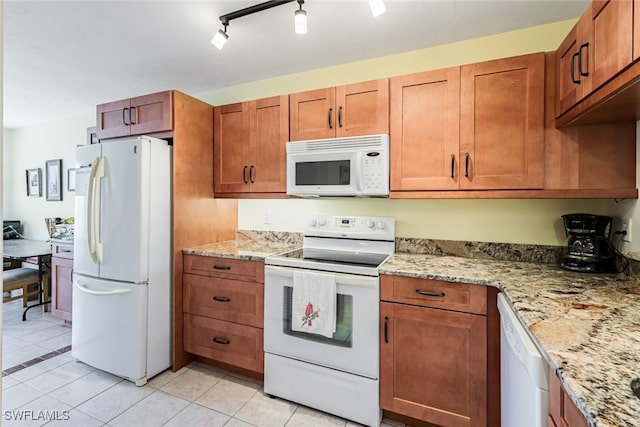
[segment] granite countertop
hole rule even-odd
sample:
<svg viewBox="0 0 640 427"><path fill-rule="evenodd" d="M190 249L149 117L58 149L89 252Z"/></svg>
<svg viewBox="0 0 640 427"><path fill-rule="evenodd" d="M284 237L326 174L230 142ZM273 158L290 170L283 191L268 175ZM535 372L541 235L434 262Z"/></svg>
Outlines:
<svg viewBox="0 0 640 427"><path fill-rule="evenodd" d="M449 256L396 253L380 268L380 273L485 285L499 287L516 310L518 316L540 348L548 364L557 371L564 386L591 426L640 426L640 400L633 393L630 386L631 380L640 377L640 281L621 275L604 275L584 274L565 271L552 264L481 260Z"/></svg>
<svg viewBox="0 0 640 427"><path fill-rule="evenodd" d="M217 257L231 258L254 261L263 261L265 257L300 247L301 243L298 236L287 233L281 233L276 235L273 233L261 235L255 232L239 232L235 240L226 241L189 248L183 248L183 254L188 254Z"/></svg>

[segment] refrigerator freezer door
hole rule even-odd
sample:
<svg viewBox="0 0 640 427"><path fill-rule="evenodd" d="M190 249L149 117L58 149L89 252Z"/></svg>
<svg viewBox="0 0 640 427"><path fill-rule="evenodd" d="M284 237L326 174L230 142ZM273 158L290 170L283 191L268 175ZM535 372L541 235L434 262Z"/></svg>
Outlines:
<svg viewBox="0 0 640 427"><path fill-rule="evenodd" d="M73 281L73 305L72 356L87 364L115 375L130 379L140 386L146 382L147 338L147 286L116 282L90 278L74 274Z"/></svg>
<svg viewBox="0 0 640 427"><path fill-rule="evenodd" d="M102 159L105 167L100 193L98 250L102 250L99 276L104 279L136 283L146 282L149 277L149 256L150 156L150 141L142 138L135 138L102 144Z"/></svg>
<svg viewBox="0 0 640 427"><path fill-rule="evenodd" d="M89 182L90 172L92 167L101 156L101 144L95 144L79 147L76 152L76 178L75 211L74 250L74 271L81 274L97 277L99 274L99 265L96 261L92 259L89 249L90 241L90 231L89 229L92 225L88 217L88 204Z"/></svg>

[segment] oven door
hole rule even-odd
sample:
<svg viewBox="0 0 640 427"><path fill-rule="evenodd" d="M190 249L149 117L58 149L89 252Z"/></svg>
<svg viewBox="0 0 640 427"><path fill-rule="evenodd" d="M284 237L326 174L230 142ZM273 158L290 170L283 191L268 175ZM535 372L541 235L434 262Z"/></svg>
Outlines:
<svg viewBox="0 0 640 427"><path fill-rule="evenodd" d="M301 269L285 267L265 266L264 343L265 352L295 359L356 374L374 379L378 379L379 365L379 278L335 273L337 297L336 322L336 330L331 339L319 334L293 331L291 327L293 273Z"/></svg>
<svg viewBox="0 0 640 427"><path fill-rule="evenodd" d="M362 172L362 157L361 152L352 150L326 150L311 152L287 152L287 194L301 196L356 196L362 194L362 184L360 180Z"/></svg>

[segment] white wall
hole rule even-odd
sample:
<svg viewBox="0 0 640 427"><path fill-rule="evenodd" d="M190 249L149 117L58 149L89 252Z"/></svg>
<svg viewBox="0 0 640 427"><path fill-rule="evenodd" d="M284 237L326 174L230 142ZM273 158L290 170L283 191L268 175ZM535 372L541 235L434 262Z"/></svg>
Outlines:
<svg viewBox="0 0 640 427"><path fill-rule="evenodd" d="M23 221L25 237L44 240L49 238L43 218L52 217L68 218L74 215L74 192L67 191L67 169L75 167L75 147L86 143L86 128L95 124L95 114L90 114L80 117L36 126L3 131L5 136L3 151L4 204L3 213L5 219ZM45 176L45 161L52 159L62 159L63 181L62 201L46 201ZM42 197L26 197L26 169L41 168L42 176Z"/></svg>

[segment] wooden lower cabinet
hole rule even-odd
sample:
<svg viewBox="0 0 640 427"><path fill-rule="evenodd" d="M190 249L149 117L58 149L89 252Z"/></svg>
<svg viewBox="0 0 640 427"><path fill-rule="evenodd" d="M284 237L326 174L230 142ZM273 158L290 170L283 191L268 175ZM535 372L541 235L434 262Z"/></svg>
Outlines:
<svg viewBox="0 0 640 427"><path fill-rule="evenodd" d="M549 376L549 415L548 422L549 427L587 427L588 424L584 417L568 395L555 373L553 369L550 369Z"/></svg>
<svg viewBox="0 0 640 427"><path fill-rule="evenodd" d="M54 316L69 322L72 320L72 296L73 286L72 282L73 264L73 244L53 243L52 246L51 269L51 309Z"/></svg>
<svg viewBox="0 0 640 427"><path fill-rule="evenodd" d="M381 288L382 301L380 308L381 324L380 367L380 397L382 409L404 416L440 426L487 426L487 403L488 399L487 372L487 315L429 307L430 304L444 305L449 298L454 298L453 304L460 303L460 295L470 295L469 291L481 291L477 298L486 300L486 292L482 295L483 287L463 284L448 284L460 288L456 296L450 289L441 290L437 288L447 282L433 281L382 275ZM423 299L411 305L399 302L394 296L404 294L407 288ZM471 297L469 306L477 305ZM427 285L427 290L422 289L422 284Z"/></svg>
<svg viewBox="0 0 640 427"><path fill-rule="evenodd" d="M260 375L264 372L263 326L264 308L263 304L264 296L264 266L261 262L193 255L184 255L185 274L183 276L183 343L185 351L232 368L236 367Z"/></svg>
<svg viewBox="0 0 640 427"><path fill-rule="evenodd" d="M263 333L262 329L196 315L184 314L185 332L184 348L188 352L231 365L257 372L263 372Z"/></svg>

